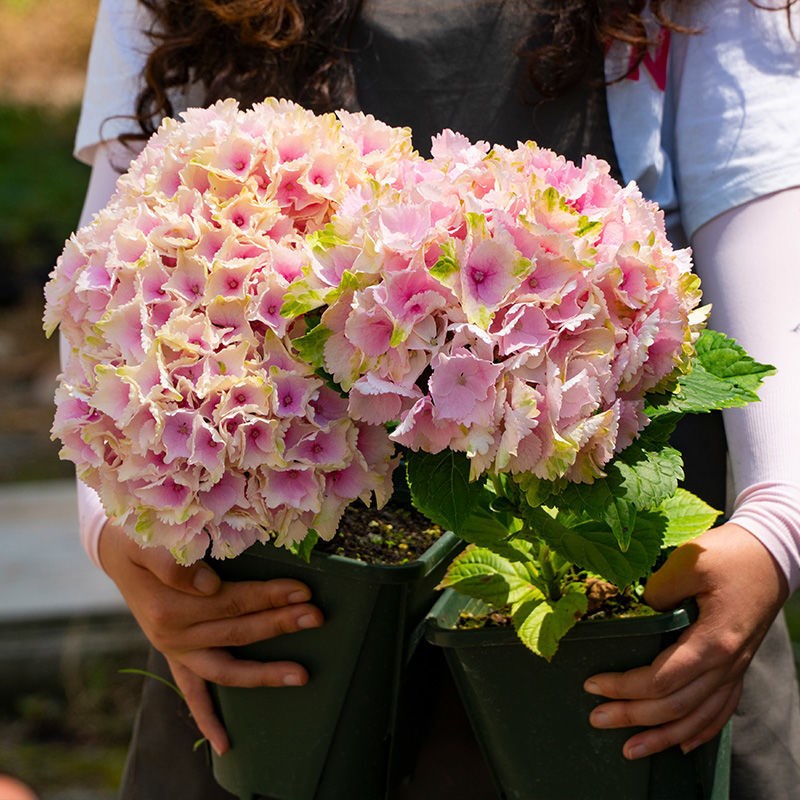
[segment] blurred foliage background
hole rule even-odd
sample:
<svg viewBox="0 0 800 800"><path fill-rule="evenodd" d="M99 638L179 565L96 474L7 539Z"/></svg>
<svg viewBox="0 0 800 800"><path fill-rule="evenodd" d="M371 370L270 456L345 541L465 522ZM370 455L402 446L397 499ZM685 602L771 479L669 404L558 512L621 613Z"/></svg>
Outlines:
<svg viewBox="0 0 800 800"><path fill-rule="evenodd" d="M41 333L42 287L66 239L77 223L90 170L72 158L71 151L98 0L0 0L0 155L0 248L3 278L0 282L0 452L0 481L27 480L70 476L73 469L57 458L57 448L49 439L54 381L57 370L57 341L46 341Z"/></svg>
<svg viewBox="0 0 800 800"><path fill-rule="evenodd" d="M98 0L0 0L0 188L0 251L2 275L0 282L0 483L72 477L72 466L58 459L58 447L49 440L58 357L57 337L46 341L41 329L42 288L67 238L76 227L90 170L72 158L72 147ZM4 659L8 669L8 641L21 641L18 656L21 666L0 678L0 771L8 771L30 782L45 800L111 800L115 797L141 681L118 672L121 667L139 666L139 653L124 652L124 647L85 646L92 624L76 620L65 629L35 631L36 625L3 622ZM45 643L57 642L56 652L44 652Z"/></svg>

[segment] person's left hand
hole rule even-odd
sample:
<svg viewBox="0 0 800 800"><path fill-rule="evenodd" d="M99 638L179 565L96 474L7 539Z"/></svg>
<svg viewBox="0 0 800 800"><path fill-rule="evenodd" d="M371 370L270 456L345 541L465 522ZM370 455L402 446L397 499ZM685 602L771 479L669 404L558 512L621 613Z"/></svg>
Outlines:
<svg viewBox="0 0 800 800"><path fill-rule="evenodd" d="M648 727L626 741L623 751L626 758L637 759L677 745L686 753L714 737L724 726L739 702L744 674L769 627L788 596L787 582L779 567L762 543L741 526L727 522L675 550L648 582L644 598L653 607L662 610L672 608L686 598L696 597L700 615L674 645L663 651L651 665L620 673L604 673L589 678L583 686L587 692L613 700L595 707L589 719L595 728Z"/></svg>

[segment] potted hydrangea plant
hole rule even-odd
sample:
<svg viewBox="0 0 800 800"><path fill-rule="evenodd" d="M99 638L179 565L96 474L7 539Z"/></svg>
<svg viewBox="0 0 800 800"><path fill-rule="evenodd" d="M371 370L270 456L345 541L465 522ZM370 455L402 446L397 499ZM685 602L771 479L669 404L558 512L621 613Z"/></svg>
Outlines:
<svg viewBox="0 0 800 800"><path fill-rule="evenodd" d="M385 427L352 416L346 389L318 370L308 354L308 332L318 321L318 312L288 303L290 289L318 269L324 274L340 269L320 252L332 222L348 204L356 211L362 195L413 182L422 160L411 148L410 134L360 114L316 115L292 103L269 100L245 112L233 100L185 113L183 121L167 120L118 183L115 195L90 224L69 239L46 289L45 329L49 333L59 326L67 345L53 431L81 479L97 490L106 510L143 547L166 547L181 564L209 557L225 579L297 577L308 584L327 618L324 628L248 648L247 656L300 660L313 676L308 686L290 690L216 688L216 699L233 744L227 755L213 760L218 781L244 798L256 793L292 800L342 796L380 797L388 782L396 713L408 660L446 564L462 543L446 532L428 550L391 567L309 550L315 539L334 541L343 514L355 501L382 507L391 496L400 453ZM346 282L323 298L331 306L348 291ZM360 748L360 763L342 756ZM275 721L279 718L281 747L276 746Z"/></svg>
<svg viewBox="0 0 800 800"><path fill-rule="evenodd" d="M417 507L441 526L492 551L469 550L445 579L494 603L503 591L497 576L521 575L506 593L519 627L546 657L581 608L580 592L559 581L573 571L589 570L625 586L647 574L665 543L710 523L710 511L678 490L679 463L662 438L687 397L706 408L723 387L727 405L746 399L759 378L719 369L701 354L733 346L712 334L698 338L706 316L687 251L673 250L665 236L662 215L634 186L620 187L604 162L588 156L579 167L529 141L513 149L472 142L449 130L435 136L429 161L412 150L409 133L360 114L315 115L290 102L269 100L245 112L228 100L165 122L123 177L107 207L69 240L46 289L45 328L60 327L68 344L53 430L82 479L97 490L106 509L143 546L166 546L181 564L210 556L234 580L255 564L264 576L303 573L327 615L325 627L253 647L263 657L297 658L313 666L308 688L261 691L267 709L238 728L233 716L251 711L261 690L219 690L218 701L232 738L232 750L214 763L219 781L243 797L259 794L286 800L340 797L347 779L349 795L375 799L384 793L403 666L418 635L418 622L458 544L452 536L402 577L375 581L357 562L342 568L310 552L316 539L333 540L345 509L356 501L386 503L403 450L408 456L409 482ZM350 770L344 735L357 732L375 747ZM340 621L365 623L368 633L341 634ZM363 673L381 676L365 703ZM343 663L342 679L330 680L334 660ZM377 669L359 666L366 653L377 659ZM345 582L330 590L325 582L337 572ZM365 780L367 760L379 765ZM312 559L305 566L289 549ZM378 721L364 721L380 705Z"/></svg>
<svg viewBox="0 0 800 800"><path fill-rule="evenodd" d="M443 648L501 797L552 800L565 796L604 796L642 800L677 797L725 800L728 794L730 729L685 757L677 747L633 763L622 758L622 746L631 731L597 731L588 724L589 713L601 700L582 691L585 679L600 672L625 670L648 664L694 620L695 608L690 604L666 613L655 613L639 600L645 581L668 550L694 538L714 524L719 512L679 486L683 473L680 453L669 445L669 434L683 414L741 405L756 399L755 390L771 368L753 361L732 341L709 329L700 335L691 367L670 390L650 395L644 409L650 422L634 443L614 456L591 484L539 477L529 472L513 476L492 474L487 481L468 483L469 465L461 454L417 455L408 462L413 499L432 519L445 520L472 544L452 562L441 585L449 588L428 616L427 639ZM434 474L454 487L455 503L442 505L432 479ZM579 771L573 768L575 751L592 753Z"/></svg>

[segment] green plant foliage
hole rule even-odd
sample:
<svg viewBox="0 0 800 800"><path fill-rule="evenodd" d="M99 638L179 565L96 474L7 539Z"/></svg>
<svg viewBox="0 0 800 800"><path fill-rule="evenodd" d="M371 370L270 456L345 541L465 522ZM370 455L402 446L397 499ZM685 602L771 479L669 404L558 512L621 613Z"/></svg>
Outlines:
<svg viewBox="0 0 800 800"><path fill-rule="evenodd" d="M627 550L623 551L619 546L611 529L600 520L589 520L566 526L542 509L533 509L527 515L528 527L519 535L544 541L547 545L569 561L610 581L622 589L648 574L661 550L667 523L666 518L659 514L643 512L637 516L636 527Z"/></svg>
<svg viewBox="0 0 800 800"><path fill-rule="evenodd" d="M465 532L466 525L484 492L483 486L479 482L469 483L469 462L464 454L446 450L436 454L417 452L409 453L406 462L408 480L414 506L433 521L460 536Z"/></svg>
<svg viewBox="0 0 800 800"><path fill-rule="evenodd" d="M719 516L721 512L715 509L693 494L683 489L678 489L674 495L663 502L661 508L667 520L667 526L664 537L664 545L668 547L677 546L691 540L710 528Z"/></svg>
<svg viewBox="0 0 800 800"><path fill-rule="evenodd" d="M666 412L697 413L743 406L758 399L756 392L764 378L775 373L774 366L759 363L750 357L733 339L713 330L704 330L696 344L696 355L692 370L680 378L676 392L671 397L653 397L654 404L648 411L652 416Z"/></svg>
<svg viewBox="0 0 800 800"><path fill-rule="evenodd" d="M754 361L737 343L716 331L704 331L698 340L690 371L671 382L672 392L649 397L645 410L651 421L637 440L604 466L605 474L591 483L570 483L565 479L547 480L531 475L490 475L471 484L468 458L461 453L412 454L408 463L408 479L413 501L420 511L479 547L469 547L452 565L441 584L497 608L510 608L511 619L521 640L534 652L550 660L556 651L559 641L588 607L583 582L587 575L598 576L624 590L630 586L637 594L665 550L691 540L712 526L720 513L679 485L684 476L681 453L669 445L669 437L682 415L744 405L757 399L756 390L774 368Z"/></svg>
<svg viewBox="0 0 800 800"><path fill-rule="evenodd" d="M90 170L72 157L72 148L77 119L77 108L65 112L26 107L0 105L0 242L3 248L3 267L6 278L19 283L43 282L53 265L67 237L77 224Z"/></svg>
<svg viewBox="0 0 800 800"><path fill-rule="evenodd" d="M549 661L553 658L564 635L577 623L588 607L588 598L580 585L571 584L566 587L565 592L558 600L525 601L517 605L512 611L512 621L521 640L530 650Z"/></svg>
<svg viewBox="0 0 800 800"><path fill-rule="evenodd" d="M506 557L510 551L502 555L484 547L470 546L454 560L446 576L442 582L441 587L454 589L498 608L528 600L544 600L546 596L546 589L541 582L536 566L531 560L531 545L526 545L528 562ZM517 551L521 558L523 552Z"/></svg>
<svg viewBox="0 0 800 800"><path fill-rule="evenodd" d="M311 528L306 535L301 541L291 544L289 548L295 555L306 563L310 563L311 554L315 546L319 540L319 534Z"/></svg>

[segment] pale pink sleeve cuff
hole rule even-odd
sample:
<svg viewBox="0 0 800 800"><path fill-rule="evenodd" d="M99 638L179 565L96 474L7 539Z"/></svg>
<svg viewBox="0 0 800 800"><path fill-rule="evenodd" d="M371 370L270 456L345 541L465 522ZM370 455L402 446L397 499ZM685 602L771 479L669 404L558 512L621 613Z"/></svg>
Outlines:
<svg viewBox="0 0 800 800"><path fill-rule="evenodd" d="M103 569L99 555L99 542L102 529L107 520L107 516L97 493L82 481L78 479L77 488L79 526L81 542L90 559L99 569Z"/></svg>
<svg viewBox="0 0 800 800"><path fill-rule="evenodd" d="M730 520L740 525L761 541L779 565L788 582L790 593L800 588L800 562L797 557L800 552L800 485L774 481L758 483L750 486L741 492L736 499L734 512Z"/></svg>

